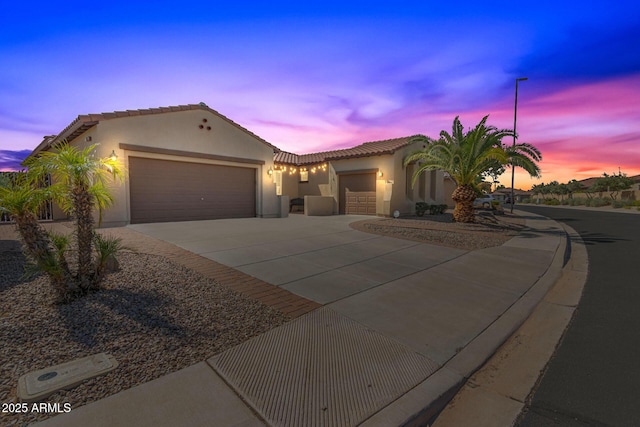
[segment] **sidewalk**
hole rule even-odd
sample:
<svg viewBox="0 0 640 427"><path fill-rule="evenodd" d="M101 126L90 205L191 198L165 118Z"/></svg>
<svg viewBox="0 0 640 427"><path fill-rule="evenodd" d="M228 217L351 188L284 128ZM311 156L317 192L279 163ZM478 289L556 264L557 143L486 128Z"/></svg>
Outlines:
<svg viewBox="0 0 640 427"><path fill-rule="evenodd" d="M428 267L335 300L290 322L198 364L37 424L41 426L249 426L256 425L295 426L319 425L326 426L388 426L426 422L528 317L560 275L565 255L566 235L560 224L543 217L526 214L528 229L502 246L453 255ZM446 249L425 244L418 247L422 251L430 250L436 256Z"/></svg>

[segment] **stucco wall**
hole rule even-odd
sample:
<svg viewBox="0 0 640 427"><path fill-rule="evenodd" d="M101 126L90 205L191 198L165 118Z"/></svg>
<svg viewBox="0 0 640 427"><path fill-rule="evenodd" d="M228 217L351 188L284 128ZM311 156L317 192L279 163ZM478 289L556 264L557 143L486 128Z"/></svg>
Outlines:
<svg viewBox="0 0 640 427"><path fill-rule="evenodd" d="M316 196L321 195L325 196L330 195L335 199L336 214L339 210L339 184L340 174L356 171L367 171L376 172L376 214L380 216L391 216L396 209L406 216L414 211L416 201L425 201L429 203L445 203L444 175L442 171L427 172L421 176L412 189L410 182L411 176L407 177L407 171L403 165L404 158L410 153L417 149L413 146L409 146L393 154L329 161L326 172L318 171L315 175L309 172L309 183L299 183L297 187L297 198L306 195ZM377 171L382 172L382 177L378 176ZM294 190L289 190L289 194L293 194ZM290 188L293 188L293 183L289 183Z"/></svg>
<svg viewBox="0 0 640 427"><path fill-rule="evenodd" d="M277 216L279 211L279 203L275 193L275 185L267 172L269 168L273 168L273 149L248 133L211 112L204 110L190 110L140 116L125 117L103 120L73 141L74 145L82 146L88 144L99 143L96 156L104 157L109 156L113 150L128 169L128 156L153 158L169 160L248 167L256 169L257 192L256 197L256 212L258 216L271 217ZM104 213L103 222L104 226L125 224L130 221L129 212L129 191L128 182L113 188L115 205ZM125 150L120 148L121 145L157 148L193 153L263 161L265 164L257 164L238 162L233 159L222 160L186 157L178 155L144 152L144 149ZM92 142L84 142L87 136L92 138Z"/></svg>

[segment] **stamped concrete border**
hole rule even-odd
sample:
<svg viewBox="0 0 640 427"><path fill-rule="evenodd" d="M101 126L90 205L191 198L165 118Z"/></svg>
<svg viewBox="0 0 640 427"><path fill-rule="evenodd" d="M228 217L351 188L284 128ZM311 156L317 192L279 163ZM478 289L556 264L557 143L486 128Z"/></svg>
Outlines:
<svg viewBox="0 0 640 427"><path fill-rule="evenodd" d="M177 246L144 234L127 227L108 229L101 229L101 233L114 235L123 239L123 244L139 252L155 255L162 256L176 263L193 270L215 281L224 286L273 308L292 318L296 318L320 307L320 304L297 295L277 286L265 282L242 272L181 248Z"/></svg>
<svg viewBox="0 0 640 427"><path fill-rule="evenodd" d="M236 291L250 298L258 300L264 304L277 310L291 318L296 318L320 307L320 304L297 295L277 286L272 285L235 269L188 251L170 243L163 241L139 232L128 227L98 229L99 233L121 238L124 245L138 252L165 257L173 262L195 271L209 278L226 287ZM18 240L17 232L12 224L0 224L0 240ZM66 221L43 223L46 228L69 233L72 227L70 222Z"/></svg>

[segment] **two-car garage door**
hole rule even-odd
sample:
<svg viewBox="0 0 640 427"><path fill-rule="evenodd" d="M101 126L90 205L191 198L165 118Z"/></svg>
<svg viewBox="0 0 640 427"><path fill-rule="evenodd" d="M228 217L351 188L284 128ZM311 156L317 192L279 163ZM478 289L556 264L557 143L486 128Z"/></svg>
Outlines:
<svg viewBox="0 0 640 427"><path fill-rule="evenodd" d="M256 217L256 169L252 168L173 161L134 157L129 157L129 175L131 223L142 223L252 217Z"/></svg>

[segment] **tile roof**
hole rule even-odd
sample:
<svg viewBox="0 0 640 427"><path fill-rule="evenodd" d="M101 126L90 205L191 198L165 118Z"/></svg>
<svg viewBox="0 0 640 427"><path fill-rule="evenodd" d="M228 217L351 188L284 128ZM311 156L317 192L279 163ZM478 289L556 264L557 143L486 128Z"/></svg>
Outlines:
<svg viewBox="0 0 640 427"><path fill-rule="evenodd" d="M63 139L72 140L102 121L127 117L150 115L193 110L202 110L211 112L241 130L251 135L273 149L275 162L296 165L306 165L334 160L392 154L399 149L411 144L411 137L405 137L364 143L351 148L299 155L281 150L275 146L203 103L143 109L88 114L80 115L57 135L45 136L40 144L33 151L30 156L36 155L40 151L45 150Z"/></svg>
<svg viewBox="0 0 640 427"><path fill-rule="evenodd" d="M369 142L364 143L351 148L299 155L297 154L281 151L276 153L274 159L276 163L292 164L298 166L324 162L334 160L392 154L399 149L412 143L410 136L386 140Z"/></svg>
<svg viewBox="0 0 640 427"><path fill-rule="evenodd" d="M127 117L150 115L193 110L202 110L211 112L234 126L256 138L271 148L275 151L279 151L279 149L262 138L223 115L207 106L204 102L197 104L193 104L142 109L80 115L73 121L61 132L57 135L44 137L42 142L38 146L30 155L30 157L58 142L64 139L72 140L92 127L96 125L101 121Z"/></svg>

